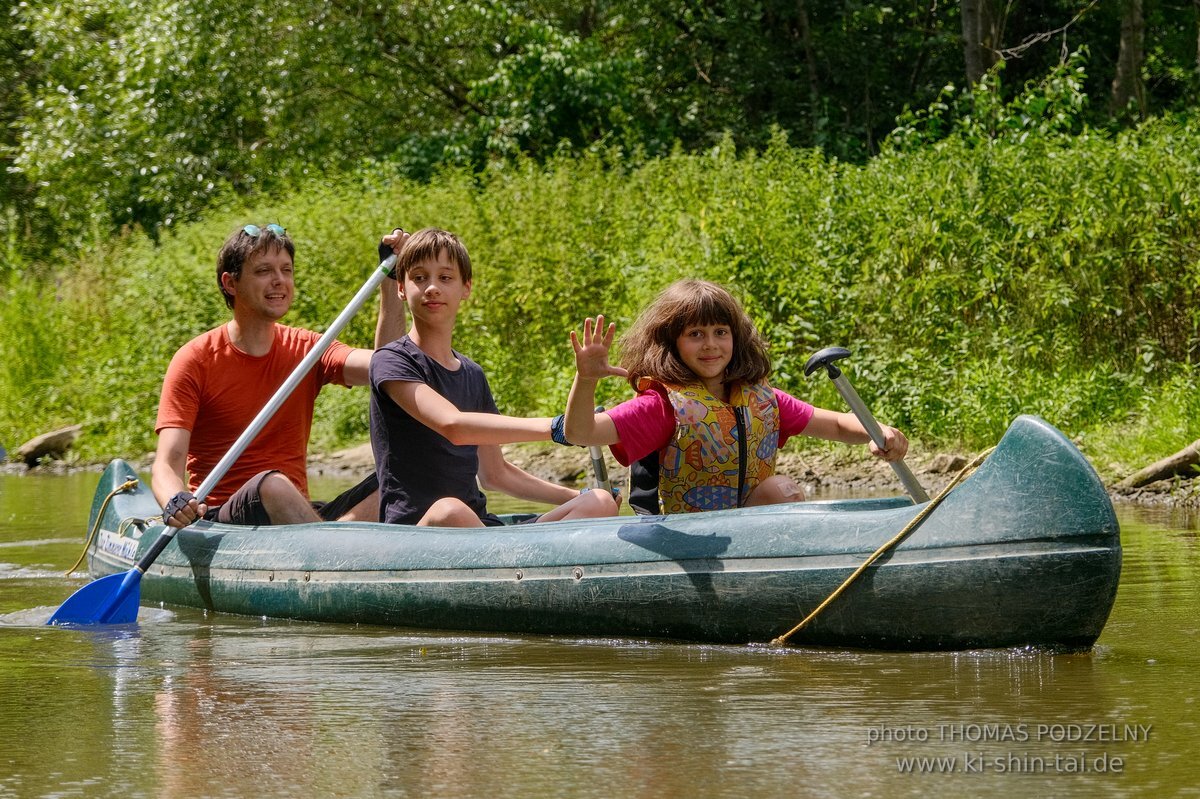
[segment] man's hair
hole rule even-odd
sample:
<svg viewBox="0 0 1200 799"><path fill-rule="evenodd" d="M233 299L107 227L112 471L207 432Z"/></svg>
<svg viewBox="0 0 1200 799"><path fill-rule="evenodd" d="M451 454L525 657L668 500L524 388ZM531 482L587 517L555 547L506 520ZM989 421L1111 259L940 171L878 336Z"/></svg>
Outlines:
<svg viewBox="0 0 1200 799"><path fill-rule="evenodd" d="M429 227L420 230L412 234L398 257L395 269L397 279L403 281L408 270L418 263L436 259L441 252L445 251L448 259L458 267L462 281L467 283L472 281L472 270L470 258L466 248L456 235L441 229Z"/></svg>
<svg viewBox="0 0 1200 799"><path fill-rule="evenodd" d="M293 241L285 234L280 236L265 225L259 225L259 235L253 237L241 226L226 239L217 256L216 273L216 280L228 308L234 308L234 296L227 292L222 283L222 275L229 272L235 280L239 279L244 265L249 258L262 252L284 250L294 261L295 251Z"/></svg>
<svg viewBox="0 0 1200 799"><path fill-rule="evenodd" d="M621 365L628 370L629 383L637 391L642 377L674 385L683 385L696 381L696 375L683 363L675 342L687 327L695 325L727 325L733 333L733 354L725 373L726 381L762 382L770 375L771 365L766 344L743 308L727 289L710 281L686 279L675 282L663 290L637 319L620 341Z"/></svg>

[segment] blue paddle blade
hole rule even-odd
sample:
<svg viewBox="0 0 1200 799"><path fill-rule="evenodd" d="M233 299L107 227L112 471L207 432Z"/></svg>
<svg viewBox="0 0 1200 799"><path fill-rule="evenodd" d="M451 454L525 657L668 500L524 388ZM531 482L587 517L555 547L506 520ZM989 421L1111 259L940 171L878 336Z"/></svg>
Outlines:
<svg viewBox="0 0 1200 799"><path fill-rule="evenodd" d="M48 625L59 625L129 624L136 621L140 599L139 585L142 573L136 568L125 573L107 576L83 586L64 602L48 621Z"/></svg>

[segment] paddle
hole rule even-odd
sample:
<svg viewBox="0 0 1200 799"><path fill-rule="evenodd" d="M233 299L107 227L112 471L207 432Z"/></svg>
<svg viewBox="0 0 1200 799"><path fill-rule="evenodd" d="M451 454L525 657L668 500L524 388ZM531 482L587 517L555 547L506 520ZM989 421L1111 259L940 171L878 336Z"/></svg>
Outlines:
<svg viewBox="0 0 1200 799"><path fill-rule="evenodd" d="M123 624L136 622L139 604L141 577L171 541L179 529L167 525L147 552L130 571L105 577L83 586L64 602L47 623L54 625ZM367 300L396 264L394 253L383 260L344 310L337 316L312 349L298 365L196 490L195 497L201 503L223 477L333 342L342 329Z"/></svg>
<svg viewBox="0 0 1200 799"><path fill-rule="evenodd" d="M851 408L876 445L882 449L885 445L883 434L877 422L849 381L834 363L851 355L850 351L840 347L829 347L817 352L807 361L804 371L806 377L823 366L839 392ZM915 476L906 464L901 460L889 463L901 481L910 497L917 503L927 502L929 497Z"/></svg>
<svg viewBox="0 0 1200 799"><path fill-rule="evenodd" d="M606 463L600 446L589 446L589 452L594 475L595 487L612 493L612 486L608 475ZM604 411L604 406L598 405L595 409L596 414Z"/></svg>

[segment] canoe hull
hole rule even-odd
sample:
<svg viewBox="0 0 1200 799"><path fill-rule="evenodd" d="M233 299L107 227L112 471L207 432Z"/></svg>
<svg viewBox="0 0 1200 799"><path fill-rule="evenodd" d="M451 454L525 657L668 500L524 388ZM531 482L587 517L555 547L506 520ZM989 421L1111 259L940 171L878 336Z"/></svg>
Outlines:
<svg viewBox="0 0 1200 799"><path fill-rule="evenodd" d="M142 579L142 602L190 606L232 613L321 621L442 629L616 637L651 637L735 643L766 642L786 631L823 601L871 552L905 526L918 511L904 497L791 505L679 516L627 517L470 531L364 524L247 528L202 524L181 531ZM903 543L876 563L790 643L840 647L934 650L1036 645L1083 650L1096 640L1111 609L1120 575L1119 533L1110 502L1090 466L1066 439L1043 421L1022 416L983 467L951 494ZM89 557L96 577L128 570L161 528L133 523L119 530L121 519L146 518L158 511L145 485L113 498ZM96 514L103 496L132 471L115 460L98 487Z"/></svg>
<svg viewBox="0 0 1200 799"><path fill-rule="evenodd" d="M572 569L515 578L516 569L439 575L437 579L396 572L361 573L242 570L222 575L164 567L144 582L143 600L244 614L297 619L440 629L628 637L657 637L736 643L765 642L786 631L828 596L857 565L849 560L842 565L814 566L774 561L766 571L746 571L697 562L674 571L588 568L577 579ZM1120 567L1111 551L1099 548L1044 551L1035 556L987 555L941 561L893 562L866 572L854 586L794 639L793 643L872 648L932 650L1037 645L1085 648L1093 643L1109 612L1101 598L1112 584L1107 575ZM1064 598L1059 587L1072 584L1074 593Z"/></svg>

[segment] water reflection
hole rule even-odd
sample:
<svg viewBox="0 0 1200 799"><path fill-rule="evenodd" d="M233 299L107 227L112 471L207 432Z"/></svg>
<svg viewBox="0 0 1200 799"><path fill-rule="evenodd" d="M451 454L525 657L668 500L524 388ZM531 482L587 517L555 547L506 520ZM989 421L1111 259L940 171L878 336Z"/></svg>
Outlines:
<svg viewBox="0 0 1200 799"><path fill-rule="evenodd" d="M312 784L310 770L321 766L313 751L312 694L302 683L291 679L284 659L277 663L274 678L265 682L256 678L253 668L246 665L262 655L247 657L239 653L241 638L214 637L212 627L203 627L193 636L167 639L171 647L180 649L169 658L158 657L175 667L158 679L153 698L159 791L170 796L200 796L212 785L244 785L248 774L288 791ZM222 655L220 648L235 650Z"/></svg>
<svg viewBox="0 0 1200 799"><path fill-rule="evenodd" d="M1200 767L1190 755L1196 739L1200 555L1195 514L1120 510L1126 551L1123 579L1112 617L1097 646L1085 655L1016 650L916 654L699 645L650 641L452 634L242 618L188 609L143 609L137 626L104 632L44 628L45 618L80 582L60 574L77 556L94 476L71 500L61 486L0 484L0 753L0 796L107 796L140 797L345 795L358 796L815 796L1034 795L1079 796L1184 794L1200 782ZM1149 727L1149 740L1081 741L1037 735L1038 728L1067 728ZM1123 772L1055 773L1045 764L1080 755L1122 759ZM44 487L66 508L57 521L43 501L25 519L15 493ZM955 759L948 773L904 773L920 758ZM997 772L997 762L1028 769L1022 774Z"/></svg>

